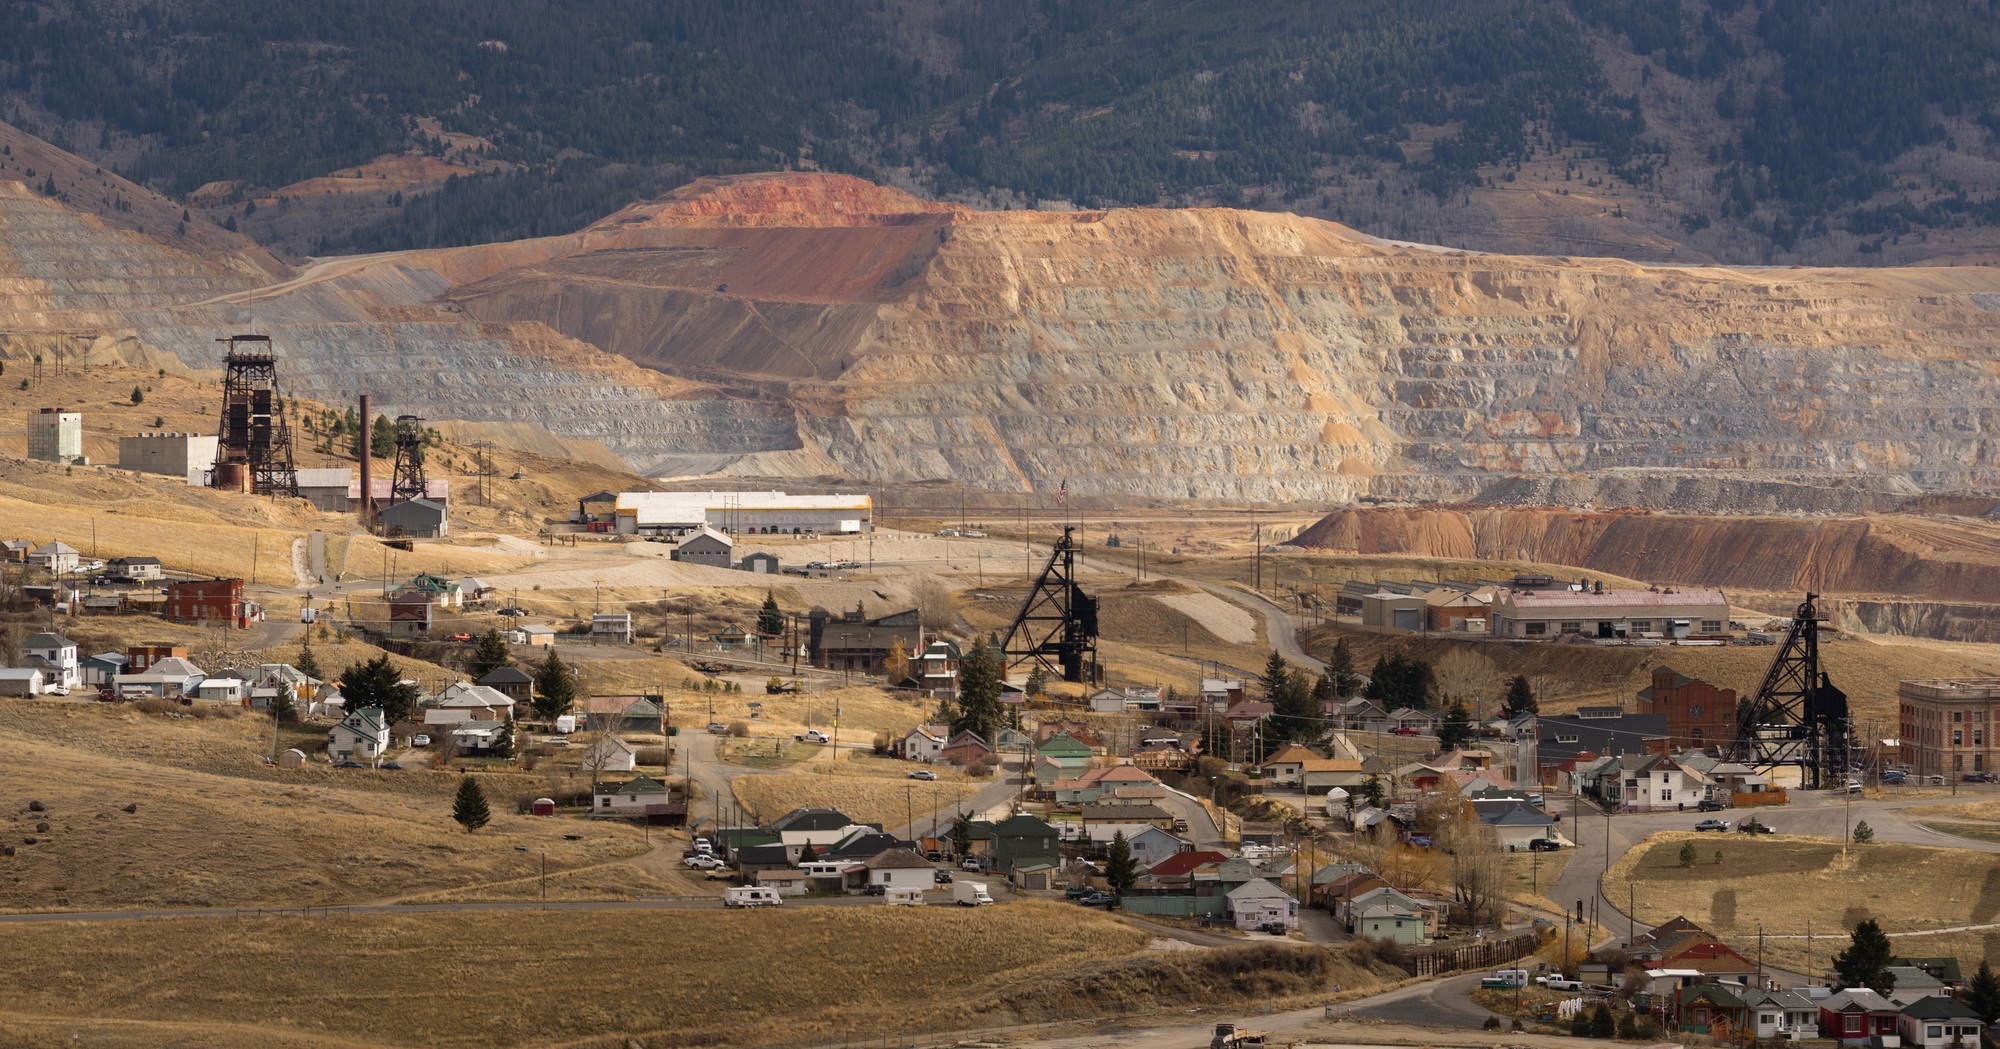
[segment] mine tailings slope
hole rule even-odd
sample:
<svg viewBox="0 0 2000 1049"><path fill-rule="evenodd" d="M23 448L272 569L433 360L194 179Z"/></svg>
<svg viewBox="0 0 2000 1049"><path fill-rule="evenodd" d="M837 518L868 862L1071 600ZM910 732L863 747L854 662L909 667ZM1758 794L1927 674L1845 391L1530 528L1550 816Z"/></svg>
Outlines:
<svg viewBox="0 0 2000 1049"><path fill-rule="evenodd" d="M1521 559L1571 565L1648 581L1721 587L1752 604L1782 609L1810 587L1828 595L1844 626L1961 640L2000 641L2000 521L1890 514L1832 518L1678 515L1641 511L1582 512L1550 508L1453 506L1412 508L1361 508L1334 512L1291 541L1311 549L1475 559Z"/></svg>

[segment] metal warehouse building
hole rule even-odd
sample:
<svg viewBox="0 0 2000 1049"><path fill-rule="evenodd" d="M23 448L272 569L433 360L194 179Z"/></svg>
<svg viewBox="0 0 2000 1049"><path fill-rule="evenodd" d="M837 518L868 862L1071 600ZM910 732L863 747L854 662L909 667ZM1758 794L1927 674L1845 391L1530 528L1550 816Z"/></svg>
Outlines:
<svg viewBox="0 0 2000 1049"><path fill-rule="evenodd" d="M629 534L682 534L708 528L724 534L848 534L872 531L872 498L865 494L795 495L773 492L631 492L618 494L616 505L616 531Z"/></svg>

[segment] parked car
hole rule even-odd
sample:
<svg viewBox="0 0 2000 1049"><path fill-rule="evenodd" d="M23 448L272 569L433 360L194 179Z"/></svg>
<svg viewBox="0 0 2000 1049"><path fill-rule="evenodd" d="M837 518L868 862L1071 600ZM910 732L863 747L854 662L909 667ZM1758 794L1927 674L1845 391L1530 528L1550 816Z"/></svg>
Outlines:
<svg viewBox="0 0 2000 1049"><path fill-rule="evenodd" d="M1084 906L1103 906L1108 908L1116 904L1117 897L1108 893L1094 890L1086 894L1075 898L1074 902Z"/></svg>
<svg viewBox="0 0 2000 1049"><path fill-rule="evenodd" d="M825 744L830 742L830 738L826 733L816 729L810 729L803 733L794 735L795 741L807 743Z"/></svg>
<svg viewBox="0 0 2000 1049"><path fill-rule="evenodd" d="M1695 825L1694 830L1698 832L1726 832L1731 826L1730 822L1711 818L1701 821Z"/></svg>
<svg viewBox="0 0 2000 1049"><path fill-rule="evenodd" d="M1413 847L1424 848L1432 847L1433 842L1430 836L1422 834L1410 834L1406 843Z"/></svg>
<svg viewBox="0 0 2000 1049"><path fill-rule="evenodd" d="M918 780L936 780L937 776L935 772L929 769L914 769L907 774L907 778Z"/></svg>
<svg viewBox="0 0 2000 1049"><path fill-rule="evenodd" d="M881 883L869 883L864 888L864 895L869 896L883 896L887 893L888 885Z"/></svg>
<svg viewBox="0 0 2000 1049"><path fill-rule="evenodd" d="M333 768L366 768L367 766L362 763L349 760L334 763Z"/></svg>
<svg viewBox="0 0 2000 1049"><path fill-rule="evenodd" d="M1863 785L1860 779L1850 779L1846 781L1846 792L1852 794L1857 793L1861 793L1863 789Z"/></svg>
<svg viewBox="0 0 2000 1049"><path fill-rule="evenodd" d="M45 690L45 694L57 696L69 696L71 691L68 685L60 683L48 686Z"/></svg>
<svg viewBox="0 0 2000 1049"><path fill-rule="evenodd" d="M725 724L718 722L709 722L706 727L706 731L711 734L722 735L726 734L728 730Z"/></svg>
<svg viewBox="0 0 2000 1049"><path fill-rule="evenodd" d="M388 761L377 766L379 769L397 771L403 770L404 766L397 762L392 761Z"/></svg>
<svg viewBox="0 0 2000 1049"><path fill-rule="evenodd" d="M1984 772L1974 772L1972 773L1966 773L1963 777L1963 782L1972 783L1990 783L1995 781L1993 774Z"/></svg>
<svg viewBox="0 0 2000 1049"><path fill-rule="evenodd" d="M934 873L934 883L940 885L951 884L953 881L953 872L948 869L937 869Z"/></svg>
<svg viewBox="0 0 2000 1049"><path fill-rule="evenodd" d="M1415 728L1406 726L1400 726L1392 730L1390 734L1401 736L1417 736L1421 734L1419 730Z"/></svg>
<svg viewBox="0 0 2000 1049"><path fill-rule="evenodd" d="M1903 774L1894 772L1884 772L1880 778L1881 785L1902 785L1906 783L1906 778Z"/></svg>
<svg viewBox="0 0 2000 1049"><path fill-rule="evenodd" d="M409 742L410 747L420 748L429 746L432 741L431 737L427 734L420 733L412 736Z"/></svg>
<svg viewBox="0 0 2000 1049"><path fill-rule="evenodd" d="M722 862L711 854L705 853L695 853L684 860L685 865L693 869L708 870L714 870L722 867Z"/></svg>
<svg viewBox="0 0 2000 1049"><path fill-rule="evenodd" d="M1528 843L1529 851L1559 851L1561 847L1559 843L1554 840L1546 838L1535 838Z"/></svg>
<svg viewBox="0 0 2000 1049"><path fill-rule="evenodd" d="M924 852L925 858L932 862L941 862L946 858L942 850L932 849Z"/></svg>
<svg viewBox="0 0 2000 1049"><path fill-rule="evenodd" d="M496 610L498 615L509 617L518 617L528 615L528 611L520 607L510 606Z"/></svg>
<svg viewBox="0 0 2000 1049"><path fill-rule="evenodd" d="M1775 833L1774 828L1753 817L1742 822L1738 829L1740 833L1759 834L1770 834Z"/></svg>
<svg viewBox="0 0 2000 1049"><path fill-rule="evenodd" d="M966 856L959 862L960 869L971 872L978 872L981 868L978 859L974 857Z"/></svg>
<svg viewBox="0 0 2000 1049"><path fill-rule="evenodd" d="M1717 812L1725 810L1728 806L1720 801L1709 799L1705 799L1697 804L1697 811L1704 812Z"/></svg>

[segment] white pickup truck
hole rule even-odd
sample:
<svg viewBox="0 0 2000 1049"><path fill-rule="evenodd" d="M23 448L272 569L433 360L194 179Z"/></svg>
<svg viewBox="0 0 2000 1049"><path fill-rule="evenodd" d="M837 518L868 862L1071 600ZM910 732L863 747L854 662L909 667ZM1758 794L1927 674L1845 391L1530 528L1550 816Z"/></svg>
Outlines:
<svg viewBox="0 0 2000 1049"><path fill-rule="evenodd" d="M1584 990L1584 984L1579 980L1567 979L1558 974L1535 977L1536 983L1551 991L1561 991L1580 992Z"/></svg>
<svg viewBox="0 0 2000 1049"><path fill-rule="evenodd" d="M800 734L795 735L795 741L806 743L825 744L830 742L830 738L826 733L816 729L812 729Z"/></svg>

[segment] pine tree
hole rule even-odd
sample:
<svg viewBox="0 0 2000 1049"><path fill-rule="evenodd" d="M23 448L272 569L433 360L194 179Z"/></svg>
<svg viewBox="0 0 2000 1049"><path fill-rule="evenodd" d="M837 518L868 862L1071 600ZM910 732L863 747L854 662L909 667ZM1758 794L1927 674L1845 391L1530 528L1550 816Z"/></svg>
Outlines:
<svg viewBox="0 0 2000 1049"><path fill-rule="evenodd" d="M1867 919L1858 923L1853 931L1849 947L1835 956L1833 967L1842 988L1866 987L1884 996L1894 989L1895 976L1887 970L1893 957L1893 947L1874 919Z"/></svg>
<svg viewBox="0 0 2000 1049"><path fill-rule="evenodd" d="M569 713L573 709L576 698L576 685L574 676L552 648L535 677L535 692L533 706L537 716L548 722Z"/></svg>
<svg viewBox="0 0 2000 1049"><path fill-rule="evenodd" d="M372 455L377 458L394 458L396 453L395 438L395 425L384 415L378 415L372 424L369 445Z"/></svg>
<svg viewBox="0 0 2000 1049"><path fill-rule="evenodd" d="M143 403L144 395L142 388L135 385L130 398L131 404L136 405Z"/></svg>
<svg viewBox="0 0 2000 1049"><path fill-rule="evenodd" d="M470 833L490 823L490 810L484 794L477 781L471 775L464 775L461 780L454 802L452 818Z"/></svg>
<svg viewBox="0 0 2000 1049"><path fill-rule="evenodd" d="M494 756L505 758L512 758L515 750L515 741L514 726L511 720L502 723L490 748L490 753Z"/></svg>
<svg viewBox="0 0 2000 1049"><path fill-rule="evenodd" d="M1610 1009L1606 1003L1599 1002L1592 1016L1591 1023L1591 1037L1602 1040L1607 1040L1613 1038L1616 1032L1616 1024Z"/></svg>
<svg viewBox="0 0 2000 1049"><path fill-rule="evenodd" d="M1280 693L1289 683L1292 673L1291 669L1280 653L1274 651L1269 658L1261 682L1267 702L1275 703Z"/></svg>
<svg viewBox="0 0 2000 1049"><path fill-rule="evenodd" d="M951 831L954 854L962 858L969 854L971 842L971 821L968 815L961 811L954 818Z"/></svg>
<svg viewBox="0 0 2000 1049"><path fill-rule="evenodd" d="M1875 835L1874 830L1864 820L1856 822L1851 833L1852 841L1857 844L1864 844L1872 841Z"/></svg>
<svg viewBox="0 0 2000 1049"><path fill-rule="evenodd" d="M1698 860L1698 852L1692 840L1683 843L1678 855L1679 864L1685 868L1692 868Z"/></svg>
<svg viewBox="0 0 2000 1049"><path fill-rule="evenodd" d="M1445 750L1457 749L1471 742L1474 734L1470 724L1470 714L1463 702L1454 702L1447 712L1437 732L1440 749Z"/></svg>
<svg viewBox="0 0 2000 1049"><path fill-rule="evenodd" d="M1538 701L1527 678L1523 675L1515 675L1508 684L1508 692L1502 707L1502 717L1510 719L1526 714L1535 714L1539 712Z"/></svg>
<svg viewBox="0 0 2000 1049"><path fill-rule="evenodd" d="M324 680L324 674L310 645L310 632L308 631L301 645L300 652L294 663L294 667L303 674L317 681Z"/></svg>
<svg viewBox="0 0 2000 1049"><path fill-rule="evenodd" d="M802 845L798 861L801 865L815 861L818 857L817 851L809 841Z"/></svg>
<svg viewBox="0 0 2000 1049"><path fill-rule="evenodd" d="M363 663L352 664L339 675L339 688L349 712L371 707L381 709L386 721L392 724L406 719L415 708L419 698L418 690L414 684L403 681L385 653Z"/></svg>
<svg viewBox="0 0 2000 1049"><path fill-rule="evenodd" d="M511 651L497 629L493 627L481 637L469 659L467 672L476 681L497 670L509 666L512 660Z"/></svg>
<svg viewBox="0 0 2000 1049"><path fill-rule="evenodd" d="M1105 869L1106 880L1113 894L1121 895L1130 889L1138 878L1138 866L1132 855L1130 847L1122 831L1117 831L1108 847Z"/></svg>
<svg viewBox="0 0 2000 1049"><path fill-rule="evenodd" d="M1031 669L1025 683L1025 694L1030 697L1037 697L1043 694L1047 685L1047 676L1043 667L1039 663Z"/></svg>
<svg viewBox="0 0 2000 1049"><path fill-rule="evenodd" d="M970 730L990 745L995 742L997 730L1004 716L1001 694L1000 664L994 649L982 638L977 638L961 660L958 704L950 728L952 733Z"/></svg>
<svg viewBox="0 0 2000 1049"><path fill-rule="evenodd" d="M1334 698L1344 700L1352 695L1359 683L1358 676L1354 670L1354 660L1352 650L1346 638L1342 637L1337 641L1327 662L1327 674L1332 680Z"/></svg>
<svg viewBox="0 0 2000 1049"><path fill-rule="evenodd" d="M766 598L762 606L757 623L758 632L768 637L782 636L785 628L785 618L772 592L767 590Z"/></svg>
<svg viewBox="0 0 2000 1049"><path fill-rule="evenodd" d="M2000 979L1996 977L1988 962L1982 958L1979 968L1964 990L1964 1001L1981 1019L1983 1023L1990 1025L2000 1020Z"/></svg>
<svg viewBox="0 0 2000 1049"><path fill-rule="evenodd" d="M1370 806L1380 808L1385 804L1387 795L1385 787L1378 776L1370 774L1361 786L1361 795Z"/></svg>

